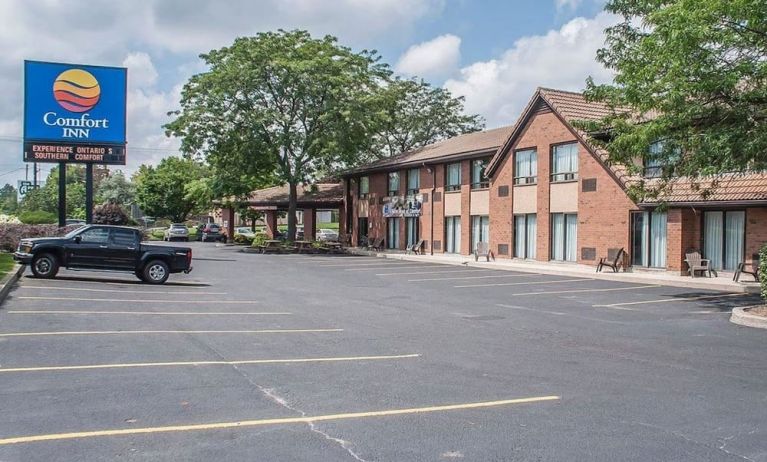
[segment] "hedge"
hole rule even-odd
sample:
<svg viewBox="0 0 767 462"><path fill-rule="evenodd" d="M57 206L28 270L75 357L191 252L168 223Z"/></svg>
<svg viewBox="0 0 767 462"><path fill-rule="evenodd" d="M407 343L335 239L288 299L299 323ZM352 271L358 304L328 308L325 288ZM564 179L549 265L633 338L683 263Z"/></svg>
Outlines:
<svg viewBox="0 0 767 462"><path fill-rule="evenodd" d="M0 224L0 249L12 252L17 249L19 242L22 238L48 237L61 236L72 230L77 229L81 225L74 225L62 228L52 224L42 225L20 224Z"/></svg>

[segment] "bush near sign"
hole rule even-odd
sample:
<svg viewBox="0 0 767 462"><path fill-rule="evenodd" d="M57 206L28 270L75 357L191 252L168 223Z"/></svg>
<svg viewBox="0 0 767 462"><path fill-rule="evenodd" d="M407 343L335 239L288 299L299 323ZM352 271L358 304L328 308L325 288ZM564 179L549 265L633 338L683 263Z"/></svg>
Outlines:
<svg viewBox="0 0 767 462"><path fill-rule="evenodd" d="M416 195L400 196L391 196L384 199L386 201L383 206L383 216L387 218L392 217L416 217L420 216L423 202L423 194L414 194Z"/></svg>

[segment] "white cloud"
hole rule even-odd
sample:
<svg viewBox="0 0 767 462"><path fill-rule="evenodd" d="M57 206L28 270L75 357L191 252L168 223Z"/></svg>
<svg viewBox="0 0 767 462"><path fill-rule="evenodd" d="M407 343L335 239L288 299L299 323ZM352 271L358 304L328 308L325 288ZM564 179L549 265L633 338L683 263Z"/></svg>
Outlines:
<svg viewBox="0 0 767 462"><path fill-rule="evenodd" d="M504 52L496 59L474 63L460 70L460 77L446 81L445 86L455 95L466 96L465 106L468 113L479 113L485 117L489 127L513 124L535 89L539 86L578 91L585 87L585 79L591 75L598 81L610 81L613 75L595 60L596 50L604 45L604 29L618 21L616 17L606 13L601 13L592 19L576 18L570 21L557 30L552 30L544 35L528 36L517 40L512 47Z"/></svg>
<svg viewBox="0 0 767 462"><path fill-rule="evenodd" d="M558 12L563 12L568 10L573 11L579 7L583 0L555 0L555 5Z"/></svg>
<svg viewBox="0 0 767 462"><path fill-rule="evenodd" d="M128 68L128 76L129 88L134 88L151 87L155 85L158 78L158 74L150 56L144 52L131 52L122 62L122 66Z"/></svg>
<svg viewBox="0 0 767 462"><path fill-rule="evenodd" d="M448 75L457 69L460 59L460 52L461 38L451 34L445 34L437 37L429 41L414 45L407 49L400 58L395 67L396 71L409 77L415 76L431 78Z"/></svg>

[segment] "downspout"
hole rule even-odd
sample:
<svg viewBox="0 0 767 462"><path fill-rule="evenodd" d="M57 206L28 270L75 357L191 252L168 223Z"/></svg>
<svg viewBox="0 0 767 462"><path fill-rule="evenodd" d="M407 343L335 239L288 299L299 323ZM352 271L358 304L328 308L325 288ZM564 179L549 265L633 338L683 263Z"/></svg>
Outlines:
<svg viewBox="0 0 767 462"><path fill-rule="evenodd" d="M432 167L425 167L428 169L430 168L432 173L432 182L430 203L431 205L431 214L430 221L431 219L430 234L430 255L433 256L434 230L434 211L435 213L434 204L434 194L436 187L436 168ZM425 162L423 165L426 166Z"/></svg>

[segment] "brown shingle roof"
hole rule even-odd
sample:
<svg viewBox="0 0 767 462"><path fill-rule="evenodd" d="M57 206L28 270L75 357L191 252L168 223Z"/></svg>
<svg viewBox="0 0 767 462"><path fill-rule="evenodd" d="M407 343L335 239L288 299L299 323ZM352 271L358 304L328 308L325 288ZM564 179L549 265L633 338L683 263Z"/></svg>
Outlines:
<svg viewBox="0 0 767 462"><path fill-rule="evenodd" d="M499 128L465 134L444 140L416 149L390 157L379 160L348 171L346 174L353 174L404 167L410 165L418 165L431 162L445 158L457 157L496 151L510 133L512 125Z"/></svg>
<svg viewBox="0 0 767 462"><path fill-rule="evenodd" d="M693 180L686 178L672 179L663 188L657 199L647 200L645 204L652 204L660 202L666 202L670 204L676 204L710 202L733 202L756 201L767 201L767 173L756 173L740 174L732 173Z"/></svg>
<svg viewBox="0 0 767 462"><path fill-rule="evenodd" d="M343 183L319 183L314 185L304 186L298 185L297 190L298 204L307 206L314 205L327 205L325 206L337 205L343 202ZM250 205L275 206L287 206L289 201L289 187L287 184L282 186L277 186L254 191L250 195L247 201Z"/></svg>

